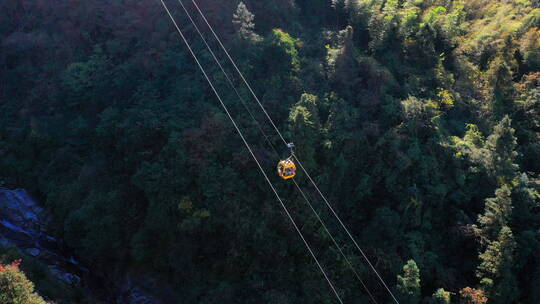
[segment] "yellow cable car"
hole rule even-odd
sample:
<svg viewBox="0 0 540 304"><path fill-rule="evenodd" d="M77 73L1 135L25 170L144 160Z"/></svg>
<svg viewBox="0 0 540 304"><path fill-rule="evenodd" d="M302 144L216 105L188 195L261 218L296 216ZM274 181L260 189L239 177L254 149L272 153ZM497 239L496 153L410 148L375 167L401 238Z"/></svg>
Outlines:
<svg viewBox="0 0 540 304"><path fill-rule="evenodd" d="M280 161L277 166L278 175L282 178L286 180L287 179L293 178L296 174L296 167L291 157L288 158Z"/></svg>

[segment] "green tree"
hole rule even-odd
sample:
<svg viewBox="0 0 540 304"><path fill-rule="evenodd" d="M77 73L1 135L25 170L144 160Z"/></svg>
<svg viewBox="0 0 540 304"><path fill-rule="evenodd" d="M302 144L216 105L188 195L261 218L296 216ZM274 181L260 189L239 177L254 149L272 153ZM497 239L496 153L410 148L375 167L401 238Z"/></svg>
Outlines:
<svg viewBox="0 0 540 304"><path fill-rule="evenodd" d="M0 303L11 304L48 304L45 300L34 291L34 284L28 280L24 273L19 268L20 261L18 261L8 265L0 265Z"/></svg>
<svg viewBox="0 0 540 304"><path fill-rule="evenodd" d="M421 293L420 276L420 272L414 260L410 260L403 266L403 275L398 275L397 280L397 288L399 296L401 303L408 304L415 304L420 303Z"/></svg>
<svg viewBox="0 0 540 304"><path fill-rule="evenodd" d="M490 242L485 251L479 255L481 262L477 269L476 274L483 288L487 293L490 303L500 304L507 303L513 303L519 294L516 279L513 273L512 268L516 246L513 234L509 227L503 226L500 231L497 240Z"/></svg>
<svg viewBox="0 0 540 304"><path fill-rule="evenodd" d="M280 29L274 29L269 37L270 49L272 52L267 55L272 56L276 56L272 58L267 56L266 60L272 60L273 62L277 62L279 68L280 66L287 67L284 71L298 72L300 68L300 59L299 55L298 46L302 44L299 39L294 38L288 33Z"/></svg>
<svg viewBox="0 0 540 304"><path fill-rule="evenodd" d="M512 208L511 189L506 185L505 185L495 191L495 197L486 199L484 213L477 218L480 225L479 232L483 239L484 240L491 240L496 239L502 227L508 225L512 214Z"/></svg>
<svg viewBox="0 0 540 304"><path fill-rule="evenodd" d="M451 293L447 291L446 291L442 288L440 288L436 290L436 291L432 296L429 301L429 304L450 304L451 302Z"/></svg>
<svg viewBox="0 0 540 304"><path fill-rule="evenodd" d="M321 126L318 109L318 104L319 100L317 96L305 93L303 93L299 101L291 109L289 116L289 129L292 135L292 137L296 139L295 145L297 146L296 150L300 153L300 157L310 166L314 166L315 148L317 147L320 136Z"/></svg>
<svg viewBox="0 0 540 304"><path fill-rule="evenodd" d="M524 63L533 70L538 70L540 67L540 52L539 48L540 42L540 30L536 27L531 27L528 32L523 35L520 42L520 51L523 57Z"/></svg>
<svg viewBox="0 0 540 304"><path fill-rule="evenodd" d="M516 124L516 135L520 144L519 150L523 153L523 158L519 165L523 171L530 172L540 172L540 162L536 161L540 158L540 146L537 141L538 131L540 131L540 90L538 87L538 77L540 77L540 73L536 73L532 75L523 77L525 79L523 87L524 92L521 97L523 100L518 102L517 106L518 110L512 117Z"/></svg>
<svg viewBox="0 0 540 304"><path fill-rule="evenodd" d="M259 41L260 37L254 31L255 24L254 23L254 15L249 11L244 3L240 2L237 7L236 11L233 15L233 19L232 21L235 27L236 32L239 38L246 41Z"/></svg>
<svg viewBox="0 0 540 304"><path fill-rule="evenodd" d="M464 138L465 141L473 146L477 148L483 147L485 140L477 125L471 124L466 124L467 131L466 132Z"/></svg>
<svg viewBox="0 0 540 304"><path fill-rule="evenodd" d="M409 97L401 102L402 110L403 121L405 126L410 134L416 137L424 137L430 134L430 130L432 130L433 124L432 120L436 113L432 103L427 100L420 99L413 96L409 96Z"/></svg>
<svg viewBox="0 0 540 304"><path fill-rule="evenodd" d="M540 225L540 219L536 213L535 215L534 209L540 206L539 202L537 201L540 196L536 189L535 191L534 185L526 174L522 173L519 177L519 181L512 191L512 202L513 207L512 216L513 220L512 222L513 226L518 227L522 230L532 229L533 230Z"/></svg>
<svg viewBox="0 0 540 304"><path fill-rule="evenodd" d="M359 88L358 87L363 75L360 71L358 56L359 53L354 44L354 31L352 26L348 26L343 30L339 31L336 39L337 41L335 47L326 46L327 50L327 67L334 85L334 89L342 93L342 96L346 98L355 96Z"/></svg>
<svg viewBox="0 0 540 304"><path fill-rule="evenodd" d="M484 163L488 171L501 183L507 183L516 177L519 167L515 162L518 154L515 150L517 145L517 140L514 135L515 131L511 126L512 120L506 115L494 128L493 133L487 138L485 146L485 152Z"/></svg>
<svg viewBox="0 0 540 304"><path fill-rule="evenodd" d="M109 73L110 63L110 58L108 58L101 47L96 46L93 53L87 61L73 63L68 66L63 76L62 83L66 100L66 106L79 110L83 109L94 112L99 108L95 105L105 105L106 97L109 92L111 83L109 77L112 75Z"/></svg>
<svg viewBox="0 0 540 304"><path fill-rule="evenodd" d="M498 57L491 62L488 70L486 73L491 90L492 102L492 110L495 116L499 118L513 110L513 100L515 93L512 79L513 79L512 72L507 59Z"/></svg>

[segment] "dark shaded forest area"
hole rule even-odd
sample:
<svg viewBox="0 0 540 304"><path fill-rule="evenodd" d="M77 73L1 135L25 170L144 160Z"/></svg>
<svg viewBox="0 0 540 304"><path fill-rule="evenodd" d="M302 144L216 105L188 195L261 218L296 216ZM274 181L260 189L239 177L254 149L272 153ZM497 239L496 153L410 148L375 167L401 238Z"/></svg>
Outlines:
<svg viewBox="0 0 540 304"><path fill-rule="evenodd" d="M540 303L540 39L540 4L535 0L314 0L236 1L202 0L198 2L279 129L297 146L294 150L401 303ZM27 188L54 217L50 230L102 282L104 291L96 294L79 285L82 291L56 295L46 283L35 282L37 292L48 301L59 303L97 303L118 292L116 283L128 276L153 278L161 286L147 291L165 303L337 303L332 292L291 225L163 9L159 0L15 0L0 2L0 186ZM370 299L292 184L275 176L275 164L289 153L223 53L216 52L267 137L267 141L232 91L176 0L166 1L240 127L346 303L370 303ZM302 186L378 303L391 303L391 298L300 171L295 179ZM6 284L6 269L18 274L19 266L0 252L0 285ZM183 0L215 51L220 49L189 0ZM279 149L276 156L268 142Z"/></svg>

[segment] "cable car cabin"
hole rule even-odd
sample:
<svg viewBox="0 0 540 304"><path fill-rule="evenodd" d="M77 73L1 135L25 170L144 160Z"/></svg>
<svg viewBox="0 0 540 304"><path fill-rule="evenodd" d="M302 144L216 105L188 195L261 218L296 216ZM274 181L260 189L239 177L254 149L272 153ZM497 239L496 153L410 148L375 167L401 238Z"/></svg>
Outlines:
<svg viewBox="0 0 540 304"><path fill-rule="evenodd" d="M296 174L296 167L294 163L291 158L286 158L288 159L282 160L280 161L277 166L278 175L282 178L286 180L287 179L293 178Z"/></svg>

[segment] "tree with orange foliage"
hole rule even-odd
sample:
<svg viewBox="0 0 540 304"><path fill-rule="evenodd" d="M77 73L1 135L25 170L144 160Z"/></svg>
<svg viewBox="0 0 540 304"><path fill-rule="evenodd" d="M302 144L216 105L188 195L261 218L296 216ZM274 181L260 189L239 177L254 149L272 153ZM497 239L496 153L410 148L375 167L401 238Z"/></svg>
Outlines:
<svg viewBox="0 0 540 304"><path fill-rule="evenodd" d="M483 304L487 303L488 299L484 294L484 291L480 289L475 289L468 287L464 287L466 288L461 289L459 293L460 293L461 299L460 303L465 304Z"/></svg>

